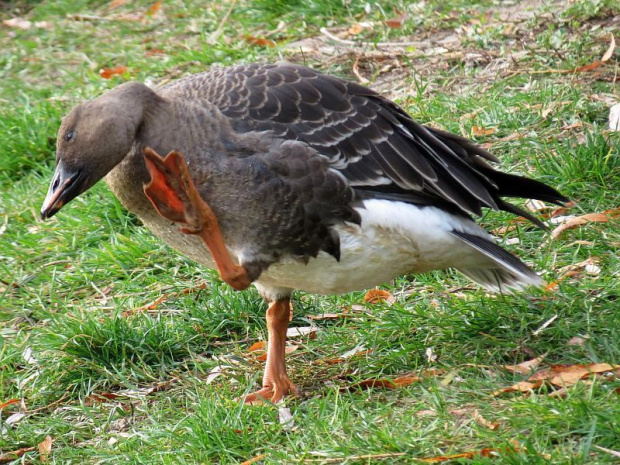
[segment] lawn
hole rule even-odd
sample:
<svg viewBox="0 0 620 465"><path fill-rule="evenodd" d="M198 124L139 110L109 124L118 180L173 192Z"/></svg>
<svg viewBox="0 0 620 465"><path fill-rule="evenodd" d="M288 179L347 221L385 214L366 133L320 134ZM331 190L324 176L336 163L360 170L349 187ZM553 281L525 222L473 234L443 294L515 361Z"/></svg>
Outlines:
<svg viewBox="0 0 620 465"><path fill-rule="evenodd" d="M447 0L366 2L335 0L229 0L225 2L23 1L0 3L0 336L0 463L243 463L415 463L452 458L453 463L617 463L620 456L620 294L620 133L609 130L609 108L620 101L618 52L620 8L615 0L527 1L520 2ZM265 305L254 290L236 293L220 281L216 273L201 268L156 240L100 183L45 224L38 215L53 168L56 132L62 117L74 105L130 79L158 85L216 65L289 60L369 85L403 106L419 122L469 136L502 158L501 169L547 181L574 201L563 210L530 204L553 228L574 225L552 235L506 214L487 212L480 222L508 248L541 273L548 285L519 294L490 296L453 271L402 277L381 287L388 300L367 301L363 292L335 297L296 293L293 327L313 328L290 340L289 372L302 395L286 400L286 408L245 406L236 399L257 388L262 372L260 341L266 340ZM597 372L571 377L580 363ZM530 368L546 379L532 382ZM555 378L541 371L555 366Z"/></svg>

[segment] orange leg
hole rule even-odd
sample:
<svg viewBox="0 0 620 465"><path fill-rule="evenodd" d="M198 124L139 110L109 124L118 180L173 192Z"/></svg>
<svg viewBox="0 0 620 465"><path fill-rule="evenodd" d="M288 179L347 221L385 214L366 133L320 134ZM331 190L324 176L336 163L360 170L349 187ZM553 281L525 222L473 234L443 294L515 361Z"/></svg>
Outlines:
<svg viewBox="0 0 620 465"><path fill-rule="evenodd" d="M289 378L286 371L285 356L286 334L292 308L289 298L272 302L267 312L266 316L268 331L268 343L266 364L263 379L263 388L249 395L244 399L244 403L253 404L261 403L268 400L274 404L290 393L297 395L298 391Z"/></svg>
<svg viewBox="0 0 620 465"><path fill-rule="evenodd" d="M145 193L159 213L164 217L174 222L185 223L188 227L181 229L184 233L198 235L210 251L222 279L236 290L244 290L252 283L244 267L234 263L227 249L216 217L210 207L200 196L192 180L185 162L181 154L172 150L164 159L150 148L144 148L143 152L147 168L151 176L151 182L144 186Z"/></svg>

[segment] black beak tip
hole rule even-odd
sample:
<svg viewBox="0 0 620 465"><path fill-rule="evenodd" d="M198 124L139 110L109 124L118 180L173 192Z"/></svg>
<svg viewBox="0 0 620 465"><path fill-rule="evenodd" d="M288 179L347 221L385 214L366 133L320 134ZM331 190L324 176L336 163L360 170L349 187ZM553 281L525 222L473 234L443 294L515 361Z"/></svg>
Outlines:
<svg viewBox="0 0 620 465"><path fill-rule="evenodd" d="M44 221L54 216L59 210L57 209L42 209L41 212L41 219Z"/></svg>

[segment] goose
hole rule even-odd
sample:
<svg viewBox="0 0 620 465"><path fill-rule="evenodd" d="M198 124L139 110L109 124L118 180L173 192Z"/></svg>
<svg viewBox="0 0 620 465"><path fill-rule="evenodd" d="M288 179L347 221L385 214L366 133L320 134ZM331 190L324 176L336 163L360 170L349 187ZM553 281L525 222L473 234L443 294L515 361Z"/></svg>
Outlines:
<svg viewBox="0 0 620 465"><path fill-rule="evenodd" d="M206 267L218 269L223 280L240 291L252 284L269 305L266 314L268 333L267 357L261 388L245 397L245 402L277 401L298 391L287 374L285 359L286 331L292 314L291 297L294 289L324 295L345 293L375 287L402 275L454 268L490 292L511 292L542 283L541 278L519 259L495 243L495 239L474 221L485 209L500 210L523 216L542 228L544 224L530 213L504 200L516 196L560 204L569 200L545 183L493 169L496 157L462 136L417 123L398 105L369 88L295 64L243 64L215 69L185 77L156 89L138 82L127 82L73 108L63 119L57 136L56 167L41 211L42 219L53 217L62 207L103 178L119 201L169 246Z"/></svg>

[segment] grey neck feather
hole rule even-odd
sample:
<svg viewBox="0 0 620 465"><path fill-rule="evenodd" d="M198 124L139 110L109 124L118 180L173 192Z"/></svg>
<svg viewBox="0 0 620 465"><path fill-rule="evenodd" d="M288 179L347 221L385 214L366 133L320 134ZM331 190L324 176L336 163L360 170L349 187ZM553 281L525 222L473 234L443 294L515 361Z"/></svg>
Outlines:
<svg viewBox="0 0 620 465"><path fill-rule="evenodd" d="M129 153L105 178L112 191L129 210L139 214L150 213L154 210L143 192L142 184L148 182L149 176L144 163L142 148L148 146L164 157L170 151L175 150L183 154L190 167L198 163L203 166L225 155L228 147L236 144L237 135L232 131L228 120L215 106L204 100L192 101L161 98L155 101L152 98L145 110L142 123Z"/></svg>

